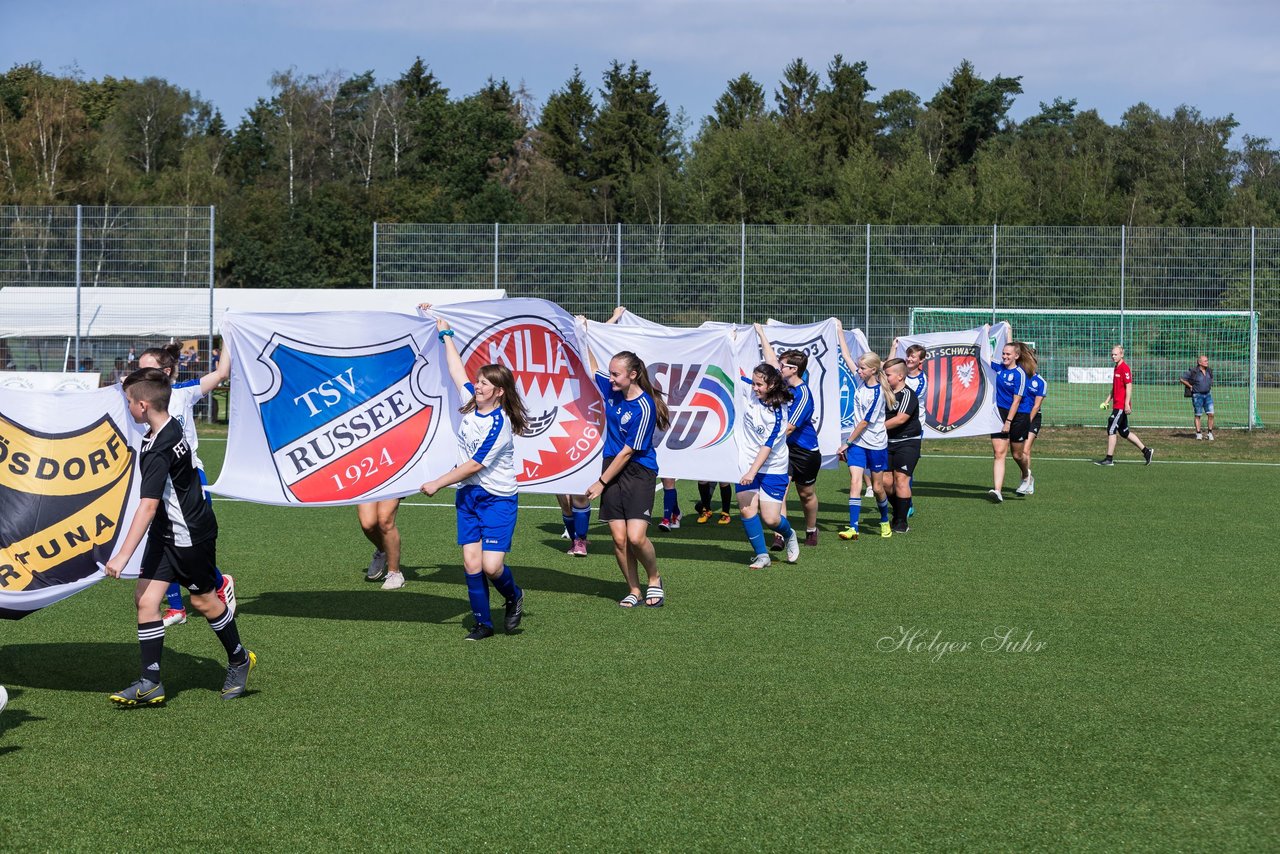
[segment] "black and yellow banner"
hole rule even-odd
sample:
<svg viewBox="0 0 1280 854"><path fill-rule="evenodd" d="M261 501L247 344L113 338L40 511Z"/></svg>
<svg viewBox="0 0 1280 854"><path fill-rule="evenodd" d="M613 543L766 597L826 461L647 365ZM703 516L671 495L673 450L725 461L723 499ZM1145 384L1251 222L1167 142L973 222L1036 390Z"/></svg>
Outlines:
<svg viewBox="0 0 1280 854"><path fill-rule="evenodd" d="M121 421L129 416L118 387L85 393L0 392L0 617L17 618L72 593L97 579L99 564L105 562L112 554L131 517L138 434L121 428Z"/></svg>

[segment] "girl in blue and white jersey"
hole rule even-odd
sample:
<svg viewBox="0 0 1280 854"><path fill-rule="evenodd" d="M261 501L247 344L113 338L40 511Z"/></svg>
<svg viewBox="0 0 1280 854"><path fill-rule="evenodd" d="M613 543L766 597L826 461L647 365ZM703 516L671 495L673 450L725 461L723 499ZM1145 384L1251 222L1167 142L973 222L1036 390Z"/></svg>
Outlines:
<svg viewBox="0 0 1280 854"><path fill-rule="evenodd" d="M858 540L858 521L862 501L861 484L864 470L870 473L874 498L880 511L880 537L891 537L890 510L883 474L888 468L888 442L885 424L886 404L893 405L894 399L883 371L880 357L872 352L865 353L854 363L842 342L841 353L847 365L859 378L854 394L855 425L839 450L841 458L845 459L850 471L849 526L837 535L843 540Z"/></svg>
<svg viewBox="0 0 1280 854"><path fill-rule="evenodd" d="M478 641L494 636L486 577L505 599L504 629L510 634L519 627L523 612L523 591L516 584L504 558L511 548L518 508L516 472L514 462L514 436L523 434L529 419L509 368L491 363L479 368L474 384L469 380L453 340L453 332L445 318L437 319L438 337L444 346L450 376L467 399L457 436L459 462L447 473L421 486L421 491L430 497L446 486L459 485L456 497L457 541L462 550L468 596L475 623L466 640Z"/></svg>
<svg viewBox="0 0 1280 854"><path fill-rule="evenodd" d="M787 563L795 563L800 555L798 538L786 518L781 512L789 486L789 450L787 442L787 409L794 396L776 367L762 362L754 369L750 379L752 392L740 415L739 441L740 463L744 472L736 488L740 515L754 554L750 569L764 569L772 563L764 538L763 525L767 524L783 537Z"/></svg>
<svg viewBox="0 0 1280 854"><path fill-rule="evenodd" d="M622 351L611 357L607 373L601 372L589 345L587 354L606 408L606 433L602 475L586 492L590 499L600 498L599 519L608 523L618 564L630 591L618 604L626 608L636 607L643 601L647 607L662 607L665 603L665 592L654 549L647 532L651 516L658 469L654 440L656 430L669 427L668 409L662 395L653 386L644 362L632 351ZM639 582L640 566L647 572L647 587L642 594ZM589 329L587 320L579 315L584 330Z"/></svg>
<svg viewBox="0 0 1280 854"><path fill-rule="evenodd" d="M996 403L1001 421L1001 432L991 434L994 455L993 474L994 488L987 493L995 503L1003 502L1002 490L1008 453L1012 443L1015 462L1019 464L1024 481L1027 475L1022 459L1022 450L1029 426L1029 419L1026 412L1019 412L1026 392L1028 374L1019 364L1020 360L1025 360L1023 345L1012 341L1003 347L1000 362L992 362L991 367L995 373Z"/></svg>
<svg viewBox="0 0 1280 854"><path fill-rule="evenodd" d="M1025 474L1019 487L1015 490L1016 494L1025 496L1034 494L1035 481L1031 468L1031 453L1034 442L1038 436L1041 426L1041 410L1043 401L1047 395L1047 383L1039 373L1034 349L1024 343L1023 347L1028 353L1032 370L1027 383L1027 391L1024 400L1026 405L1019 408L1026 410L1028 418L1028 432L1022 451L1021 462Z"/></svg>

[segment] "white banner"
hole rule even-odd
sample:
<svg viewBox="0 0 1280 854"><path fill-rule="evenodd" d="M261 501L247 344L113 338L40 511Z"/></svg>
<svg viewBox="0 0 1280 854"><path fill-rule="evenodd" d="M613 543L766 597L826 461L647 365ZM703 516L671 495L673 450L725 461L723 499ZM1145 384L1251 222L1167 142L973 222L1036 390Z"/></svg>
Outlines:
<svg viewBox="0 0 1280 854"><path fill-rule="evenodd" d="M652 384L664 394L670 412L671 426L657 435L655 442L660 476L673 478L733 482L741 476L735 437L737 378L732 342L726 328L672 329L651 326L593 323L589 325L586 341L603 372L615 353L628 350L636 353L646 364ZM754 337L754 332L749 325L746 329Z"/></svg>
<svg viewBox="0 0 1280 854"><path fill-rule="evenodd" d="M905 348L913 344L920 344L926 351L925 373L927 382L925 400L921 401L923 433L926 439L969 437L999 432L1001 425L995 402L995 381L991 363L993 359L992 341L994 337L980 327L969 330L899 337L899 352L905 353Z"/></svg>
<svg viewBox="0 0 1280 854"><path fill-rule="evenodd" d="M84 589L104 577L99 567L115 554L130 526L138 499L137 457L143 432L130 418L126 401L118 385L93 391L41 392L0 389L0 618L16 619ZM143 550L139 546L124 574L136 577Z"/></svg>
<svg viewBox="0 0 1280 854"><path fill-rule="evenodd" d="M468 376L475 378L480 365L502 364L511 370L531 420L525 435L515 437L515 461L518 485L524 493L581 494L600 476L600 458L603 448L603 402L581 353L572 317L555 303L539 299L521 298L438 306L432 310L449 321Z"/></svg>
<svg viewBox="0 0 1280 854"><path fill-rule="evenodd" d="M423 483L450 469L456 461L457 391L450 378L434 325L414 315L376 312L257 314L226 313L221 327L232 346L231 422L225 461L218 482L209 488L216 493L260 503L283 505L348 505L414 494Z"/></svg>
<svg viewBox="0 0 1280 854"><path fill-rule="evenodd" d="M763 328L777 355L792 349L804 351L809 359L806 378L814 401L814 421L818 436L820 451L825 455L834 455L841 444L841 391L840 370L843 362L839 350L840 328L834 319L811 324L797 325L782 324L772 320ZM762 355L757 345L757 363ZM757 344L759 337L753 337Z"/></svg>

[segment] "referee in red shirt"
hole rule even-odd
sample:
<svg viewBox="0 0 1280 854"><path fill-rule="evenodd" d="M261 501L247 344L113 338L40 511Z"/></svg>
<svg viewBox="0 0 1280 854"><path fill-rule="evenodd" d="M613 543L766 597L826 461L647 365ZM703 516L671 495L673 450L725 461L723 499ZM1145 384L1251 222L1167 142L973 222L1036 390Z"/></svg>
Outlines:
<svg viewBox="0 0 1280 854"><path fill-rule="evenodd" d="M1104 404L1104 409L1109 403L1112 408L1107 424L1107 452L1105 458L1094 461L1098 466L1113 466L1117 435L1122 436L1132 443L1142 452L1146 466L1151 463L1155 449L1144 444L1136 433L1131 432L1128 426L1128 416L1132 409L1132 376L1131 369L1124 360L1124 348L1118 345L1112 348L1111 357L1115 366L1113 374L1112 391Z"/></svg>

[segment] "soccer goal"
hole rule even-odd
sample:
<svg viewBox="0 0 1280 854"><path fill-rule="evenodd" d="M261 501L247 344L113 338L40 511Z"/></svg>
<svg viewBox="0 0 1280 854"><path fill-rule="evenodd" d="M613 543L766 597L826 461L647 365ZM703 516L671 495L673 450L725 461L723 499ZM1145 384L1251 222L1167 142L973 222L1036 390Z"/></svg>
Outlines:
<svg viewBox="0 0 1280 854"><path fill-rule="evenodd" d="M1101 426L1108 415L1098 407L1110 393L1111 366L1110 351L1115 344L1123 345L1134 376L1134 408L1131 425L1163 428L1189 428L1192 422L1192 403L1179 380L1201 353L1208 356L1213 374L1213 393L1217 429L1261 427L1257 413L1257 313L1244 311L1156 311L1002 309L996 319L1010 322L1016 340L1031 342L1036 347L1040 372L1048 384L1048 395L1042 410L1046 424ZM922 334L971 328L991 321L991 310L917 307L910 311L910 333Z"/></svg>

